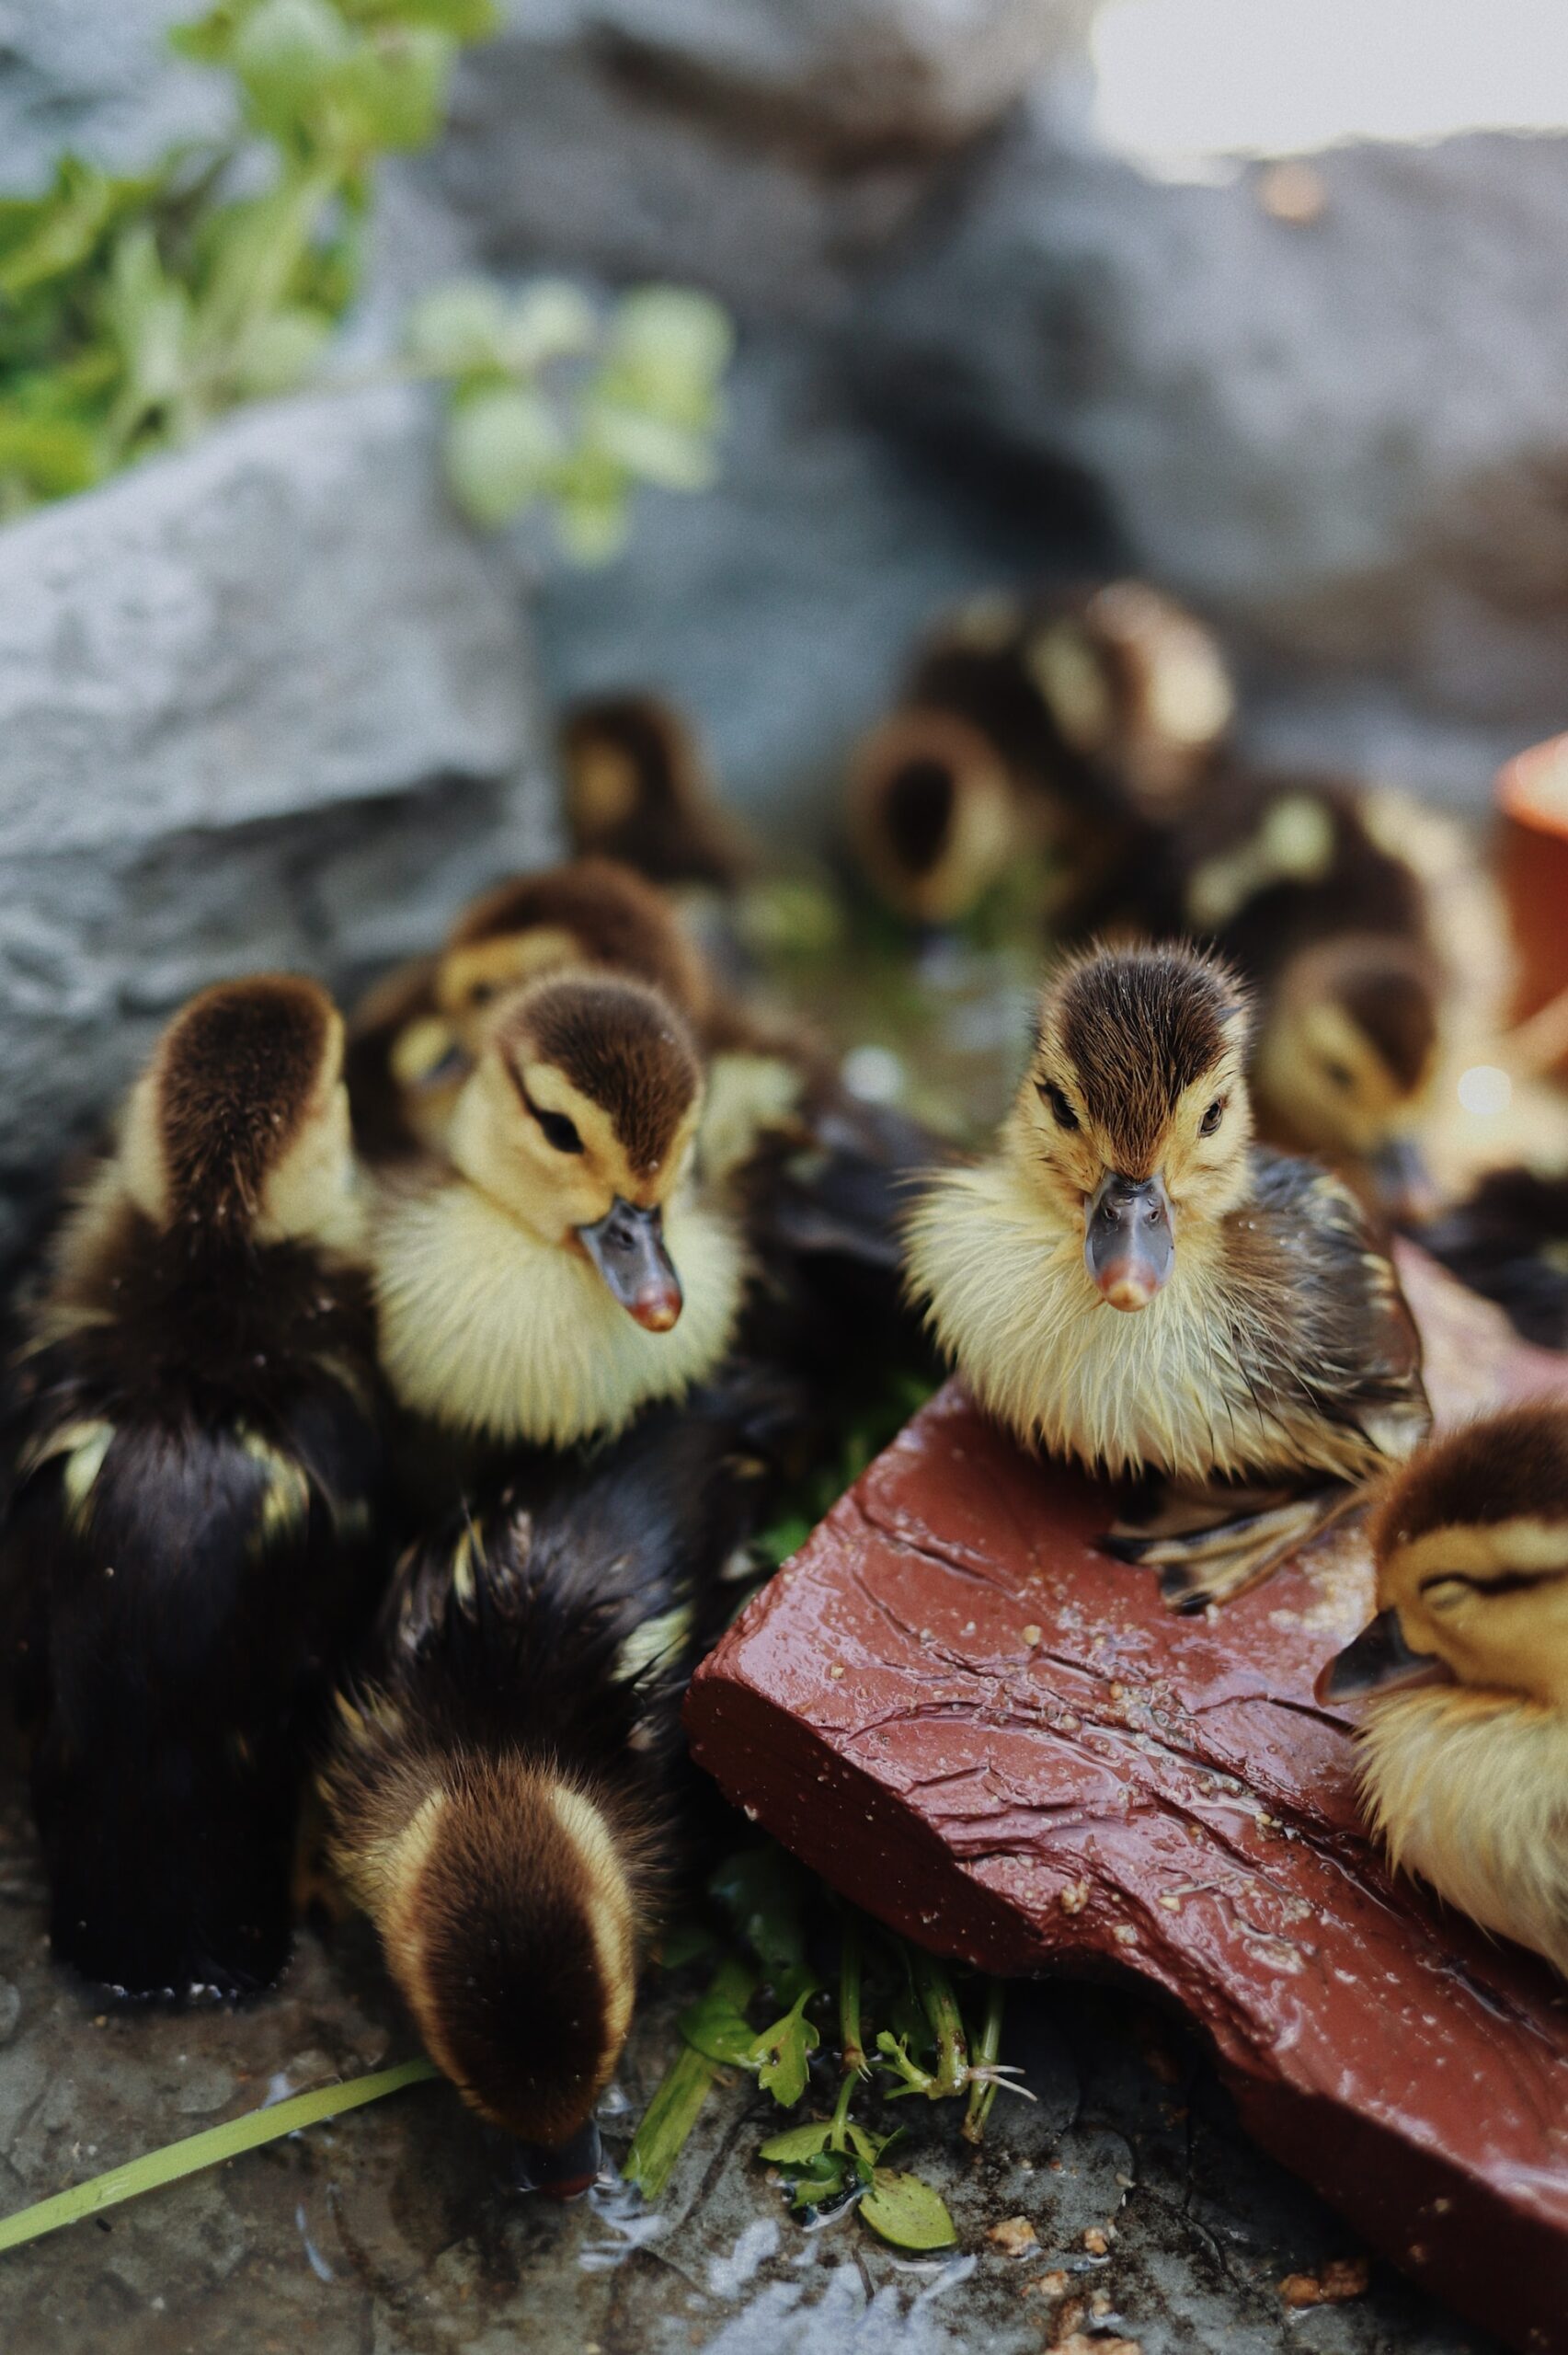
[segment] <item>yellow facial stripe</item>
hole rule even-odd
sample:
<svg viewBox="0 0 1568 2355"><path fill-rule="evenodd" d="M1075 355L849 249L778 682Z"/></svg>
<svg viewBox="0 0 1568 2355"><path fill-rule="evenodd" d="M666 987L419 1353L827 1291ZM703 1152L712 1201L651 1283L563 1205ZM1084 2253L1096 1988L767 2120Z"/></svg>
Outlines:
<svg viewBox="0 0 1568 2355"><path fill-rule="evenodd" d="M1396 1576L1416 1586L1427 1579L1447 1573L1484 1581L1487 1578L1512 1573L1536 1574L1568 1568L1568 1522L1545 1520L1536 1516L1518 1516L1496 1522L1442 1527L1391 1552L1384 1568L1385 1580Z"/></svg>
<svg viewBox="0 0 1568 2355"><path fill-rule="evenodd" d="M635 1973L629 1896L615 1842L602 1816L584 1796L559 1783L551 1791L552 1805L562 1831L581 1859L588 1887L583 1902L603 1984L606 2040L618 2048L629 2028L635 1995Z"/></svg>
<svg viewBox="0 0 1568 2355"><path fill-rule="evenodd" d="M436 995L443 1012L459 1016L471 1008L476 993L495 995L541 975L582 962L583 951L574 934L561 926L541 926L519 933L500 935L454 949L442 959L436 981Z"/></svg>

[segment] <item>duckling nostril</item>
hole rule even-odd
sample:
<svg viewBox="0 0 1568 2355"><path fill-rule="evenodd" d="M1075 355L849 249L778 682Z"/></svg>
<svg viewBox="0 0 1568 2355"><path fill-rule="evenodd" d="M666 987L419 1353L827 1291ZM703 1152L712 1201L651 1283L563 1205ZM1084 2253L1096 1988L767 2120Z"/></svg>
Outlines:
<svg viewBox="0 0 1568 2355"><path fill-rule="evenodd" d="M1161 1177L1137 1182L1115 1171L1104 1175L1087 1204L1084 1251L1086 1269L1105 1304L1126 1312L1145 1307L1169 1278L1174 1255L1170 1200Z"/></svg>

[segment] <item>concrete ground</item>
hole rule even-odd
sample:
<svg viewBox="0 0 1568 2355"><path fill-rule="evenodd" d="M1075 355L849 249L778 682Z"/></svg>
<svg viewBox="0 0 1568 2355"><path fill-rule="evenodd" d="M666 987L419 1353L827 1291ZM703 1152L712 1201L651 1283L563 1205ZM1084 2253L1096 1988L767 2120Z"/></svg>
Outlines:
<svg viewBox="0 0 1568 2355"><path fill-rule="evenodd" d="M957 2141L957 2105L903 2104L904 2157L944 2191L960 2234L958 2253L939 2261L904 2261L850 2214L806 2231L754 2155L779 2114L746 2080L715 2089L664 2197L652 2211L611 2183L565 2210L509 2190L483 2135L443 2084L423 2085L0 2257L0 2345L16 2355L1021 2355L1047 2348L1086 2355L1497 2355L1496 2345L1375 2265L1368 2292L1345 2304L1292 2311L1277 2284L1356 2250L1354 2232L1245 2142L1206 2062L1174 2025L1118 1993L1056 1985L1021 1990L1012 2003L1004 2053L1023 2064L1036 2102L999 2099L981 2154ZM358 1926L306 1934L282 1988L243 2011L108 2013L53 1971L42 1936L42 1892L21 1793L11 1784L0 1831L0 2204L6 2211L267 2101L401 2057L415 2048ZM618 2154L676 2048L674 2016L704 1976L701 1968L653 1985L604 2117L609 2149ZM1020 2214L1035 2225L1036 2249L1010 2257L986 2240L988 2226ZM1088 2253L1084 2233L1105 2233L1108 2254Z"/></svg>

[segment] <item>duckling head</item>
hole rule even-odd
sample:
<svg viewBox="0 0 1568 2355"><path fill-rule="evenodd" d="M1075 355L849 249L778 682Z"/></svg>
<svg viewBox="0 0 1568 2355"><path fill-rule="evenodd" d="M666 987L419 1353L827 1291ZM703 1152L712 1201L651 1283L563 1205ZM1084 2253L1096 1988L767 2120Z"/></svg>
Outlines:
<svg viewBox="0 0 1568 2355"><path fill-rule="evenodd" d="M1245 1082L1246 1005L1240 984L1219 960L1182 945L1091 950L1053 979L1042 1001L1035 1048L1007 1130L1006 1149L1021 1178L1059 1221L1082 1227L1086 1271L1105 1303L1123 1311L1141 1310L1170 1280L1182 1249L1242 1200L1247 1189L1251 1112Z"/></svg>
<svg viewBox="0 0 1568 2355"><path fill-rule="evenodd" d="M634 1866L601 1798L520 1757L477 1754L453 1760L380 1863L375 1913L391 1971L432 2057L479 2116L521 2141L554 2150L580 2135L613 2072L630 2026L639 1959L639 1903Z"/></svg>
<svg viewBox="0 0 1568 2355"><path fill-rule="evenodd" d="M471 1059L478 1054L496 1005L523 983L566 970L598 969L631 977L660 991L691 1019L701 1020L711 994L704 967L663 894L630 869L608 858L586 857L553 868L508 879L474 902L452 929L437 963L432 990L439 1017L450 1027L452 1040Z"/></svg>
<svg viewBox="0 0 1568 2355"><path fill-rule="evenodd" d="M662 1333L676 1324L683 1305L681 1283L663 1240L662 1211L689 1168L703 1098L702 1065L686 1023L664 997L640 982L598 975L569 975L533 983L507 1001L494 1019L483 1053L458 1097L448 1143L452 1162L466 1178L544 1242L583 1251L613 1296L640 1326Z"/></svg>
<svg viewBox="0 0 1568 2355"><path fill-rule="evenodd" d="M723 884L735 880L748 864L744 844L718 800L712 774L692 727L677 709L652 693L628 692L584 699L567 713L561 738L567 824L578 850L627 860L663 881Z"/></svg>
<svg viewBox="0 0 1568 2355"><path fill-rule="evenodd" d="M1024 667L1065 746L1082 758L1105 764L1122 778L1134 805L1152 816L1173 809L1226 737L1234 714L1234 691L1218 644L1195 615L1143 581L1127 578L1059 599L1046 619L1028 635L1022 652Z"/></svg>
<svg viewBox="0 0 1568 2355"><path fill-rule="evenodd" d="M853 846L876 890L897 913L916 923L940 925L962 920L1003 871L1019 844L1018 818L1009 777L999 755L980 729L956 714L914 705L892 715L870 733L858 747L850 783L850 829Z"/></svg>
<svg viewBox="0 0 1568 2355"><path fill-rule="evenodd" d="M1404 942L1366 934L1319 943L1292 958L1282 973L1259 1041L1256 1065L1258 1083L1297 1139L1310 1151L1368 1161L1396 1192L1418 1174L1411 1139L1434 1077L1439 1049L1439 982L1431 959Z"/></svg>
<svg viewBox="0 0 1568 2355"><path fill-rule="evenodd" d="M1339 1699L1446 1676L1465 1686L1516 1694L1557 1710L1568 1710L1568 1407L1533 1403L1482 1419L1432 1443L1413 1458L1384 1501L1374 1534L1379 1615L1326 1670L1320 1686L1325 1698Z"/></svg>
<svg viewBox="0 0 1568 2355"><path fill-rule="evenodd" d="M344 1028L329 995L313 981L298 976L258 976L216 984L189 1002L167 1026L129 1100L119 1155L126 1189L137 1208L161 1231L183 1230L192 1241L272 1244L291 1240L348 1244L357 1228L349 1106L343 1077Z"/></svg>

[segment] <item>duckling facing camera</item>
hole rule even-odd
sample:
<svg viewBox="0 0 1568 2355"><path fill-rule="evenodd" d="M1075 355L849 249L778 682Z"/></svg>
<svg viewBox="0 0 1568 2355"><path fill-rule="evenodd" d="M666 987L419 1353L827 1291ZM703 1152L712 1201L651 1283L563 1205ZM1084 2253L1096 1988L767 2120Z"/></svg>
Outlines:
<svg viewBox="0 0 1568 2355"><path fill-rule="evenodd" d="M504 1000L452 1113L445 1159L387 1177L374 1226L373 1253L382 1361L395 1395L407 1409L475 1442L557 1446L619 1431L650 1401L679 1397L715 1369L735 1333L748 1269L743 1240L732 1221L697 1199L688 1180L704 1096L704 1071L690 1028L666 999L640 982L576 973L535 982Z"/></svg>
<svg viewBox="0 0 1568 2355"><path fill-rule="evenodd" d="M322 1777L334 1866L377 1928L388 1968L433 2059L482 2119L528 2146L527 2179L563 2191L592 2177L598 2155L591 2114L615 2067L630 2025L639 1970L683 1863L680 1696L691 1667L725 1616L721 1569L770 1508L802 1410L788 1390L756 1376L733 1376L680 1409L659 1408L593 1461L539 1462L473 1515L464 1512L404 1558Z"/></svg>
<svg viewBox="0 0 1568 2355"><path fill-rule="evenodd" d="M218 985L194 1000L170 1023L130 1101L120 1144L63 1226L17 1370L19 1450L3 1545L19 1615L18 1699L32 1733L31 1787L50 1885L50 1936L55 1957L127 1994L245 1993L274 1981L288 1957L297 1799L326 1684L370 1596L380 1461L372 1322L341 1074L342 1023L325 993L308 980L266 977Z"/></svg>
<svg viewBox="0 0 1568 2355"><path fill-rule="evenodd" d="M1379 1616L1326 1671L1320 1688L1327 1699L1369 1696L1359 1737L1358 1779L1365 1812L1396 1867L1411 1872L1483 1927L1535 1950L1568 1976L1568 1405L1544 1402L1497 1414L1431 1444L1410 1463L1383 1503L1375 1532Z"/></svg>
<svg viewBox="0 0 1568 2355"><path fill-rule="evenodd" d="M1112 1532L1108 1551L1162 1568L1166 1598L1188 1610L1240 1593L1354 1501L1357 1486L1408 1456L1429 1427L1417 1334L1394 1271L1353 1196L1322 1168L1253 1146L1246 1076L1247 1008L1242 986L1217 959L1179 946L1093 951L1068 965L1046 988L1028 1067L993 1157L934 1178L908 1221L909 1286L981 1406L1025 1442L1113 1475L1158 1475L1166 1494L1159 1519Z"/></svg>

